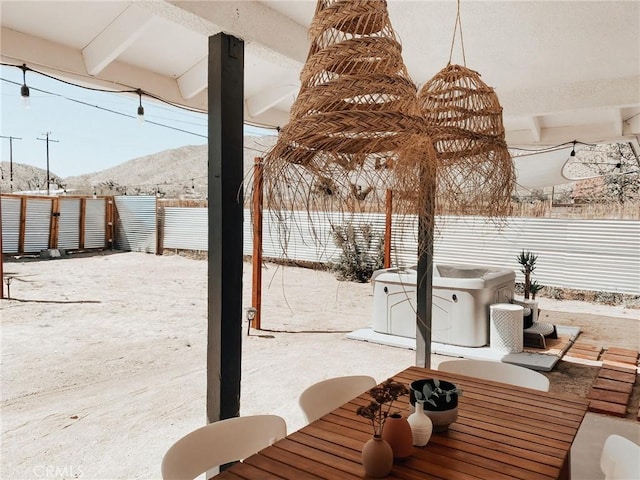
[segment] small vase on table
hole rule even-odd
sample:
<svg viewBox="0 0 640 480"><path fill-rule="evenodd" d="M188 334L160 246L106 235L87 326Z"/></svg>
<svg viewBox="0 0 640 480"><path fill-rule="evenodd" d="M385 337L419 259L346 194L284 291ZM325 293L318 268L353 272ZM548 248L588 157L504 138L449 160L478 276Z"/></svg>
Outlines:
<svg viewBox="0 0 640 480"><path fill-rule="evenodd" d="M393 413L387 417L383 427L382 438L388 442L392 449L395 460L402 460L408 458L413 452L412 431L409 423L406 417L398 413Z"/></svg>
<svg viewBox="0 0 640 480"><path fill-rule="evenodd" d="M433 425L431 420L424 412L424 400L416 400L415 406L415 410L407 419L412 431L413 445L416 446L423 446L427 444L433 432Z"/></svg>
<svg viewBox="0 0 640 480"><path fill-rule="evenodd" d="M379 435L375 435L365 443L362 449L362 463L366 474L371 477L376 478L383 478L389 475L393 467L393 452L390 445Z"/></svg>

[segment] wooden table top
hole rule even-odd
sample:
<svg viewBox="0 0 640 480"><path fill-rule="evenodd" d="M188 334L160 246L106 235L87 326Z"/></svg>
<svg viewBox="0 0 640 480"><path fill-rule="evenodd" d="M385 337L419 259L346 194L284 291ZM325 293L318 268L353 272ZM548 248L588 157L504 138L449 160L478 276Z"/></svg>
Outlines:
<svg viewBox="0 0 640 480"><path fill-rule="evenodd" d="M588 401L573 395L542 392L485 380L415 367L410 367L392 377L408 385L414 380L434 377L454 382L464 390L459 400L458 420L445 432L434 433L425 447L415 447L413 455L402 462L396 462L388 478L419 479L505 479L555 479L570 478L570 448L587 410ZM373 436L370 423L355 413L358 406L368 404L371 398L365 393L330 413L221 473L215 478L236 480L243 479L360 479L365 477L361 461L361 446ZM409 399L406 395L393 404L405 416L410 415Z"/></svg>

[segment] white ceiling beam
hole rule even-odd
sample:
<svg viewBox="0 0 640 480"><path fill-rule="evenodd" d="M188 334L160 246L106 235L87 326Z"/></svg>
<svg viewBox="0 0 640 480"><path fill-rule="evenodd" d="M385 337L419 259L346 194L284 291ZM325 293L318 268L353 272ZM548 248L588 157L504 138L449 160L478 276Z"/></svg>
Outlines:
<svg viewBox="0 0 640 480"><path fill-rule="evenodd" d="M567 85L550 86L518 90L502 91L498 92L501 104L504 109L504 115L508 116L537 115L542 115L553 112L569 111L586 108L609 108L613 105L619 106L634 105L640 104L640 91L638 87L640 83L640 76L622 78L586 81Z"/></svg>
<svg viewBox="0 0 640 480"><path fill-rule="evenodd" d="M295 96L299 89L299 85L284 85L281 86L265 89L245 99L246 105L248 110L252 116L258 116L262 114L266 111L272 108L282 101L292 96Z"/></svg>
<svg viewBox="0 0 640 480"><path fill-rule="evenodd" d="M289 114L285 111L271 108L260 115L255 116L248 110L246 102L244 104L244 122L254 125L271 128L281 127L285 125L289 122Z"/></svg>
<svg viewBox="0 0 640 480"><path fill-rule="evenodd" d="M622 136L624 127L623 122L623 116L621 108L611 108L611 114L613 118L614 130L618 135Z"/></svg>
<svg viewBox="0 0 640 480"><path fill-rule="evenodd" d="M541 138L541 131L540 118L536 116L530 116L532 117L528 117L532 135L534 142L540 142Z"/></svg>
<svg viewBox="0 0 640 480"><path fill-rule="evenodd" d="M151 22L154 17L149 13L139 9L134 6L129 6L110 24L82 50L82 52L87 72L91 75L97 75L121 54L141 35Z"/></svg>
<svg viewBox="0 0 640 480"><path fill-rule="evenodd" d="M632 136L636 137L640 136L640 115L636 115L624 121L624 125L623 136Z"/></svg>
<svg viewBox="0 0 640 480"><path fill-rule="evenodd" d="M569 126L549 127L541 129L541 137L540 141L534 141L531 129L509 130L505 132L505 138L508 145L513 147L538 146L551 146L558 145L575 140L586 143L604 143L622 141L630 135L622 135L614 131L611 122L601 123L585 124Z"/></svg>
<svg viewBox="0 0 640 480"><path fill-rule="evenodd" d="M189 99L208 88L208 57L205 57L177 79L178 86L182 95L185 99Z"/></svg>
<svg viewBox="0 0 640 480"><path fill-rule="evenodd" d="M307 31L308 27L300 24L260 2L252 0L245 1L217 1L213 2L191 1L173 1L165 2L209 22L214 30L222 31L242 39L247 43L257 43L270 52L265 52L265 57L280 66L300 68L306 59L309 47L309 43Z"/></svg>
<svg viewBox="0 0 640 480"><path fill-rule="evenodd" d="M79 50L3 27L0 32L2 40L2 48L0 57L3 62L19 65L25 63L32 69L45 72L57 78L61 78L77 84L115 90L140 89L153 94L169 102L199 110L206 111L208 107L206 91L190 99L183 99L175 79L151 72L141 68L115 61L110 64L97 76L90 76L86 70L82 55Z"/></svg>

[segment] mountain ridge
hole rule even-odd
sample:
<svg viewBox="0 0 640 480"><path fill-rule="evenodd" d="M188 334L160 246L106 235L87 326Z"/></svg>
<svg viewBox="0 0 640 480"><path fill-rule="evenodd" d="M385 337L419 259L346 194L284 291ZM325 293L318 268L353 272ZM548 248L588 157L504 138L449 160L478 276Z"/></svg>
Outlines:
<svg viewBox="0 0 640 480"><path fill-rule="evenodd" d="M190 145L167 150L135 158L101 171L63 178L50 171L51 187L52 192L60 187L70 194L87 195L118 195L122 194L139 195L155 194L168 198L206 198L208 194L208 145ZM46 170L28 165L13 162L13 193L35 193L46 189ZM249 173L256 157L264 156L275 143L277 136L244 136L244 174ZM10 163L1 161L2 175L0 186L2 193L10 192Z"/></svg>

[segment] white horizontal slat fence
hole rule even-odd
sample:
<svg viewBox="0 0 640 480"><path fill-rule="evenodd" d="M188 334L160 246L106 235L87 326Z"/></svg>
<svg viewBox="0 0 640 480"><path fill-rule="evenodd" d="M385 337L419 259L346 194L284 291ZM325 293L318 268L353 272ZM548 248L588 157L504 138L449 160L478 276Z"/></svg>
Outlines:
<svg viewBox="0 0 640 480"><path fill-rule="evenodd" d="M482 217L437 217L434 249L434 262L440 264L463 264L486 265L509 268L516 271L517 281L524 281L516 257L521 250L532 250L539 257L533 277L542 285L564 288L632 294L640 295L640 222L636 220L593 220L510 218L499 221ZM265 211L263 223L263 257L267 258L319 263L336 262L341 254L333 241L330 224L369 224L379 237L383 239L385 221L384 214L353 215L339 222L339 214L296 212L281 213ZM397 266L410 266L417 264L417 221L414 217L394 217L392 223L392 265ZM171 210L178 207L165 207L165 215L180 224L179 231L190 232L181 247L168 246L166 239L173 236L169 222L165 226L165 248L178 248L206 250L206 228L199 227L197 238L188 222L206 225L207 208L195 208L193 213L182 217ZM250 211L244 210L244 255L252 255L252 228Z"/></svg>
<svg viewBox="0 0 640 480"><path fill-rule="evenodd" d="M531 250L539 256L534 278L542 285L583 290L613 292L640 295L640 220L529 218L511 218L498 222L481 217L437 217L433 260L439 264L473 264L510 268L516 271L518 282L523 280L516 257L521 250ZM263 254L265 258L315 263L338 262L341 252L333 240L331 224L369 225L377 237L370 253L375 257L377 242L384 237L385 218L383 214L351 215L299 212L280 213L265 210L263 226ZM37 252L48 247L52 199L2 197L3 253L17 253L20 228L21 202L25 202L24 252ZM114 199L119 213L117 248L155 252L157 221L156 197L121 197ZM208 217L207 208L163 207L163 248L207 251ZM415 218L394 216L392 223L392 265L397 266L411 266L417 263L417 222ZM100 248L105 246L105 199L87 199L85 217L85 248ZM63 205L61 216L69 215L71 225L61 224L61 248L75 246L75 240L70 240L76 230L77 209ZM244 210L244 254L252 255L252 221L249 210ZM279 217L287 219L284 224Z"/></svg>

